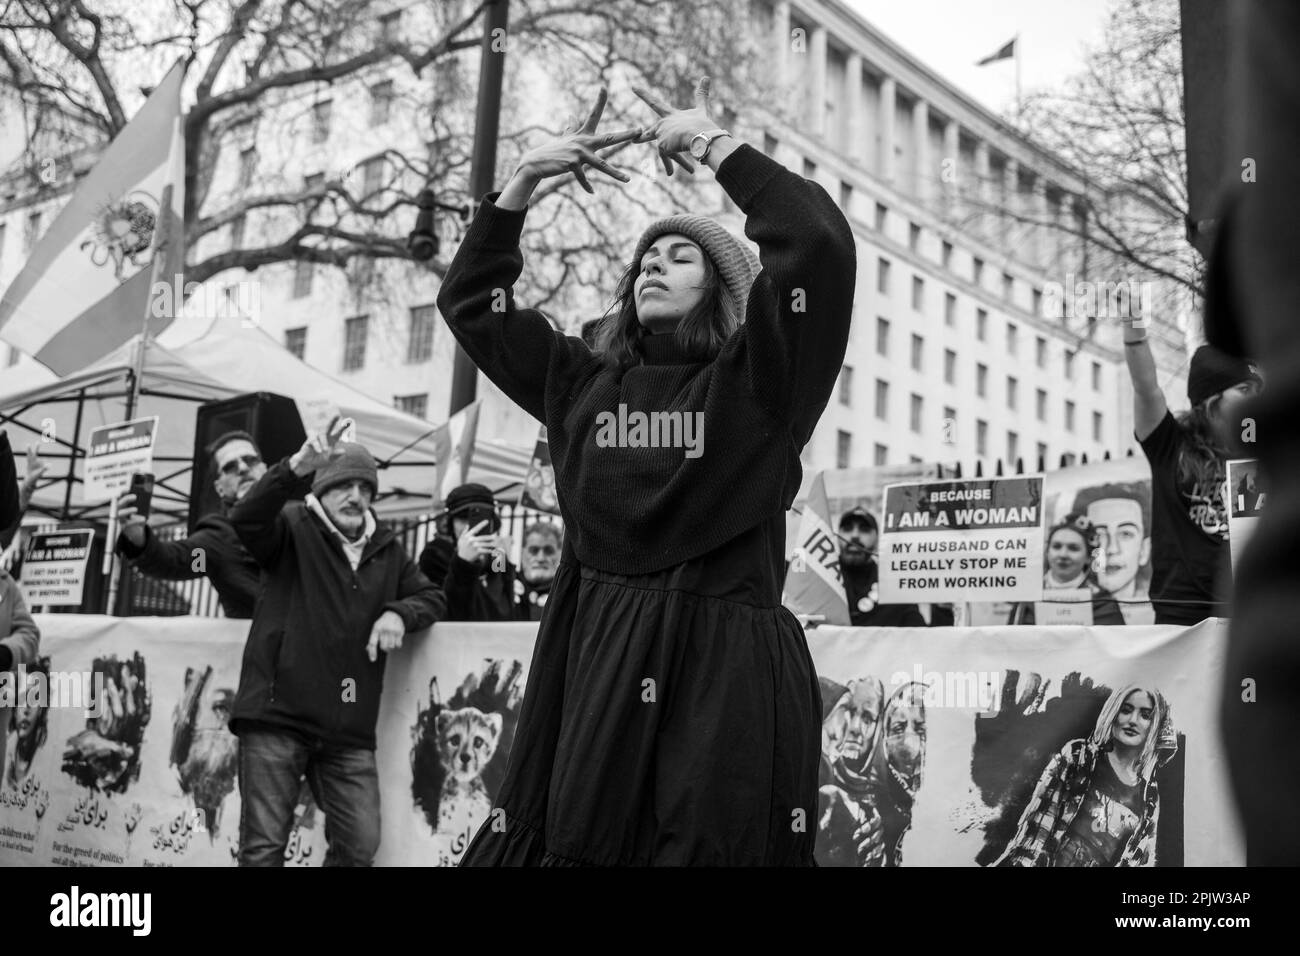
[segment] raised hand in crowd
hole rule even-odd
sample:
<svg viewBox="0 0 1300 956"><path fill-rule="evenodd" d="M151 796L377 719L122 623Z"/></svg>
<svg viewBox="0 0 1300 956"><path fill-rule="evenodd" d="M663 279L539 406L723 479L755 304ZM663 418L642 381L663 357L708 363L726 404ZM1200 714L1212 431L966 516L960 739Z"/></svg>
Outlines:
<svg viewBox="0 0 1300 956"><path fill-rule="evenodd" d="M38 444L28 444L26 452L26 472L20 490L20 507L25 511L40 481L49 469L45 461L41 458Z"/></svg>
<svg viewBox="0 0 1300 956"><path fill-rule="evenodd" d="M706 76L701 78L694 93L694 107L679 110L675 109L641 87L633 87L634 92L661 118L648 129L647 135L637 142L652 138L656 141L659 154L667 174L672 176L674 162L687 172L693 174L696 166L690 159L678 154L688 152L692 140L696 135L718 129L718 123L709 116L708 107L711 79Z"/></svg>
<svg viewBox="0 0 1300 956"><path fill-rule="evenodd" d="M352 423L350 419L342 419L336 414L324 431L310 436L300 449L290 458L290 466L295 474L304 476L320 470L343 454L343 449L339 447L344 433Z"/></svg>
<svg viewBox="0 0 1300 956"><path fill-rule="evenodd" d="M484 555L491 555L497 549L497 537L493 534L479 534L478 532L488 524L488 520L484 519L465 531L459 536L457 544L457 555L463 560L473 563Z"/></svg>

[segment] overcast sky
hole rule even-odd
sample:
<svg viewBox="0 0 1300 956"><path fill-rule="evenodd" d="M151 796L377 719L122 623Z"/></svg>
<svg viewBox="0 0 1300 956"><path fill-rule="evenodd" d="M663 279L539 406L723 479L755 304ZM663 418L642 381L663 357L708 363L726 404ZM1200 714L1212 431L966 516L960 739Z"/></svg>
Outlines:
<svg viewBox="0 0 1300 956"><path fill-rule="evenodd" d="M1007 114L1015 102L1015 63L1008 59L981 68L974 65L979 58L992 54L1019 32L1021 83L1026 94L1035 88L1053 88L1083 65L1082 45L1099 41L1110 0L842 0L902 48L962 90L997 113Z"/></svg>

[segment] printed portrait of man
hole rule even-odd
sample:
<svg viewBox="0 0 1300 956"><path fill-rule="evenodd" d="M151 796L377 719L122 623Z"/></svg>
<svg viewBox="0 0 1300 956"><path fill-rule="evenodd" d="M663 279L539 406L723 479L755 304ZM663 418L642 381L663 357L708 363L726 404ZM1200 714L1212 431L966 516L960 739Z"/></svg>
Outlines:
<svg viewBox="0 0 1300 956"><path fill-rule="evenodd" d="M1151 527L1149 486L1137 483L1111 483L1083 489L1076 495L1072 512L1084 514L1098 532L1102 550L1101 560L1096 570L1099 584L1119 602L1127 618L1131 606L1123 602L1146 602L1151 576Z"/></svg>
<svg viewBox="0 0 1300 956"><path fill-rule="evenodd" d="M202 672L186 668L184 693L177 703L173 718L173 730L170 762L176 773L182 791L193 799L195 808L200 811L210 840L214 840L220 828L221 810L226 797L234 790L237 771L238 740L228 729L229 714L234 700L234 691L227 687L210 687L214 669L208 665Z"/></svg>

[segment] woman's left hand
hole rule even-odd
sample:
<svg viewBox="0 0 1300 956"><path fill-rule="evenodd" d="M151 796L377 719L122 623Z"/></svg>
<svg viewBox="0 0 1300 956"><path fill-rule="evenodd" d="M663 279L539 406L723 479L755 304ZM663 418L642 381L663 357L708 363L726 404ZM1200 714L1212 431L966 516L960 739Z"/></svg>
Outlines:
<svg viewBox="0 0 1300 956"><path fill-rule="evenodd" d="M692 160L679 154L688 151L692 139L695 135L717 128L717 123L708 114L708 101L710 90L710 77L704 76L698 83L694 94L695 106L689 109L675 110L642 88L634 86L633 91L660 116L659 121L647 129L646 133L637 141L657 140L659 152L667 174L672 175L674 161L689 173L694 173L695 165Z"/></svg>

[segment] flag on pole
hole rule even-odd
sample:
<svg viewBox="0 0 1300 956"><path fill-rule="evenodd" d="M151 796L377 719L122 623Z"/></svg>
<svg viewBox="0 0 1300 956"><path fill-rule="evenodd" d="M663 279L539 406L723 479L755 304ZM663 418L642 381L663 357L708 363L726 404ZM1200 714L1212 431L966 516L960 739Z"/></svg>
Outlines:
<svg viewBox="0 0 1300 956"><path fill-rule="evenodd" d="M72 373L104 356L140 332L150 301L154 239L161 216L170 218L163 273L169 281L182 272L184 253L183 224L185 159L180 98L183 70L179 60L128 124L107 147L33 251L23 269L0 297L0 339L31 355L60 376ZM150 318L149 333L155 336L171 323L173 314ZM170 209L160 209L165 187L172 186Z"/></svg>
<svg viewBox="0 0 1300 956"><path fill-rule="evenodd" d="M520 495L520 506L559 515L557 491L555 485L553 464L550 457L546 429L544 425L540 427L539 434Z"/></svg>
<svg viewBox="0 0 1300 956"><path fill-rule="evenodd" d="M450 417L446 423L435 431L434 436L438 491L438 501L443 502L451 490L466 482L472 458L479 414L480 402L476 401Z"/></svg>
<svg viewBox="0 0 1300 956"><path fill-rule="evenodd" d="M796 614L821 615L825 624L850 625L850 618L846 595L839 568L839 545L831 524L830 509L823 472L817 474L811 485L801 518L796 547L787 573L783 603Z"/></svg>
<svg viewBox="0 0 1300 956"><path fill-rule="evenodd" d="M1016 39L1013 38L1005 44L996 52L977 61L976 65L981 66L987 65L1001 60L1013 58L1015 54Z"/></svg>

